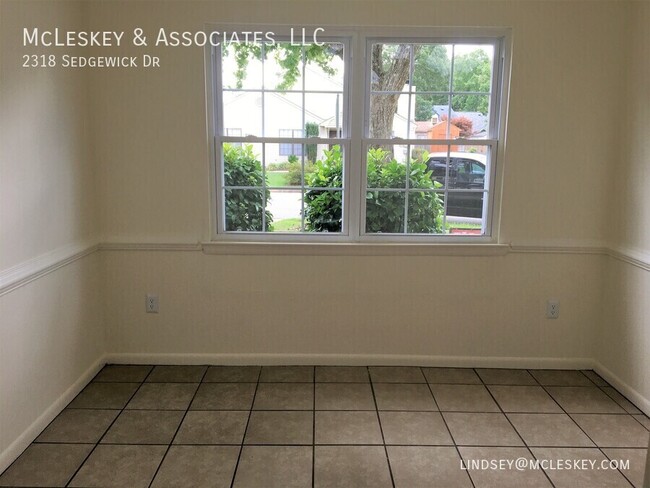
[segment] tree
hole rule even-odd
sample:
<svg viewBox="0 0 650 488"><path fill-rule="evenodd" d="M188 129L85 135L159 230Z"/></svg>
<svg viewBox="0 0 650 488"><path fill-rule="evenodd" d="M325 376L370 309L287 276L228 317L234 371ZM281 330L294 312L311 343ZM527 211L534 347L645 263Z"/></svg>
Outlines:
<svg viewBox="0 0 650 488"><path fill-rule="evenodd" d="M454 64L454 91L465 91L484 92L486 95L454 95L452 101L452 108L457 111L480 112L487 115L489 103L489 98L487 94L490 90L491 80L491 62L485 51L478 49L469 53L455 57Z"/></svg>
<svg viewBox="0 0 650 488"><path fill-rule="evenodd" d="M437 44L435 45L423 45L415 59L415 66L413 72L413 83L416 88L417 92L434 91L447 91L449 84L451 63L445 46ZM431 120L433 113L433 105L437 105L446 104L447 95L417 95L415 101L415 121L426 121Z"/></svg>

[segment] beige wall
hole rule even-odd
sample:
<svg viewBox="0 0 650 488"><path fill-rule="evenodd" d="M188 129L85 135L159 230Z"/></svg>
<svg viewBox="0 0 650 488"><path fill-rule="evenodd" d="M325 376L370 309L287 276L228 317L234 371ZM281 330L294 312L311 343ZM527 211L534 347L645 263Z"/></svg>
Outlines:
<svg viewBox="0 0 650 488"><path fill-rule="evenodd" d="M624 126L623 151L624 157L616 160L610 180L615 190L610 193L618 196L618 200L612 211L611 247L627 253L646 263L646 270L610 257L607 265L603 293L604 312L603 320L599 321L600 329L596 358L623 382L642 394L646 399L650 399L650 284L650 235L650 192L647 185L650 180L650 57L650 3L640 2L634 4L632 12L632 27L628 43L628 65L626 90L629 98L625 107L626 118Z"/></svg>
<svg viewBox="0 0 650 488"><path fill-rule="evenodd" d="M49 27L55 25L77 31L82 23L83 9L79 3L47 2L36 3L3 1L0 8L0 194L0 370L0 472L15 457L65 404L63 399L70 396L82 377L104 354L104 334L102 318L100 259L98 254L90 255L10 291L7 286L12 278L26 276L92 245L98 240L95 176L88 143L87 84L82 73L57 69L22 69L22 54L35 51L22 48L22 26Z"/></svg>
<svg viewBox="0 0 650 488"><path fill-rule="evenodd" d="M591 357L599 306L604 257L596 255L521 254L504 257L445 258L439 257L339 257L218 256L179 252L105 252L109 351L116 353L333 353L521 357L530 359ZM177 30L200 30L206 22L232 22L349 25L423 25L512 26L514 44L501 230L501 242L534 246L602 246L607 239L606 201L601 197L610 183L611 161L618 157L620 94L624 87L625 58L619 54L628 33L628 4L617 2L402 2L399 8L387 2L237 2L205 3L95 3L88 15L93 28L130 29L137 25L152 33L162 26ZM160 71L134 70L94 71L91 86L94 143L99 168L102 241L109 242L191 243L209 239L209 166L206 141L203 49L199 48L146 49L161 57ZM142 298L148 290L161 294L161 314L154 316L143 314ZM553 297L562 300L562 317L558 322L544 319L544 300ZM123 48L125 55L144 52L131 47Z"/></svg>

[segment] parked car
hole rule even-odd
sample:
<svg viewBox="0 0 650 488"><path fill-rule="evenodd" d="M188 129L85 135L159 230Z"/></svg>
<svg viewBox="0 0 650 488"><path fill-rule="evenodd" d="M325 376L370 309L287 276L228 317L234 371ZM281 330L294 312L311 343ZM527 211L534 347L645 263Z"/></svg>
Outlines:
<svg viewBox="0 0 650 488"><path fill-rule="evenodd" d="M447 188L454 190L468 189L466 190L483 189L485 184L486 162L486 155L477 153L449 152L449 168L447 174L447 152L440 153L431 153L427 163L428 169L432 171L432 179L444 184L446 175L448 177ZM481 218L483 207L483 192L449 192L447 198L447 215L452 216Z"/></svg>

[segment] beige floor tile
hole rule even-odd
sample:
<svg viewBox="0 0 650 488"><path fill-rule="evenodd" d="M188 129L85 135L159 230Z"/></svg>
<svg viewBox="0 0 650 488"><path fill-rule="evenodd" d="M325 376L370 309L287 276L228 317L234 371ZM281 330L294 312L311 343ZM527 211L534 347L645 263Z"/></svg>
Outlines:
<svg viewBox="0 0 650 488"><path fill-rule="evenodd" d="M556 469L544 469L556 488L630 488L630 485L620 472L613 470L607 470L597 469L602 461L606 461L606 457L596 448L531 448L535 458L548 464ZM574 462L586 469L574 469ZM557 469L561 462L565 469ZM592 462L596 464L594 470L590 467Z"/></svg>
<svg viewBox="0 0 650 488"><path fill-rule="evenodd" d="M438 410L433 399L431 392L426 384L398 384L378 383L373 386L378 409L383 410L425 411L434 411Z"/></svg>
<svg viewBox="0 0 650 488"><path fill-rule="evenodd" d="M65 486L93 448L93 444L31 444L20 456L0 477L0 486L13 486L38 487Z"/></svg>
<svg viewBox="0 0 650 488"><path fill-rule="evenodd" d="M533 378L527 370L515 369L477 369L477 372L485 384L490 385L538 385L537 381Z"/></svg>
<svg viewBox="0 0 650 488"><path fill-rule="evenodd" d="M605 380L592 370L581 370L581 372L587 376L595 385L601 387L606 387L610 385L605 381Z"/></svg>
<svg viewBox="0 0 650 488"><path fill-rule="evenodd" d="M243 446L241 457L235 477L233 488L312 488L312 447L296 446Z"/></svg>
<svg viewBox="0 0 650 488"><path fill-rule="evenodd" d="M640 423L648 430L650 431L650 418L642 414L640 415L634 415L633 417Z"/></svg>
<svg viewBox="0 0 650 488"><path fill-rule="evenodd" d="M202 383L198 389L190 407L191 410L250 410L257 385L254 383Z"/></svg>
<svg viewBox="0 0 650 488"><path fill-rule="evenodd" d="M257 383L261 369L261 366L210 366L203 380L205 382L252 382Z"/></svg>
<svg viewBox="0 0 650 488"><path fill-rule="evenodd" d="M504 415L500 413L443 413L443 416L451 432L453 438L458 445L473 446L523 446L523 443Z"/></svg>
<svg viewBox="0 0 650 488"><path fill-rule="evenodd" d="M252 411L246 433L245 444L282 444L286 445L307 444L313 444L313 412L301 411Z"/></svg>
<svg viewBox="0 0 650 488"><path fill-rule="evenodd" d="M553 447L557 446L576 447L594 447L593 443L568 415L564 414L515 414L509 413L507 416L528 446L532 446Z"/></svg>
<svg viewBox="0 0 650 488"><path fill-rule="evenodd" d="M381 424L386 444L417 445L452 445L453 442L440 413L436 412L403 412L381 411L380 416Z"/></svg>
<svg viewBox="0 0 650 488"><path fill-rule="evenodd" d="M315 461L314 488L392 488L392 484L385 450L383 446L315 446Z"/></svg>
<svg viewBox="0 0 650 488"><path fill-rule="evenodd" d="M548 393L541 386L507 386L491 385L488 388L504 412L539 413L562 413L563 411Z"/></svg>
<svg viewBox="0 0 650 488"><path fill-rule="evenodd" d="M473 369L467 368L422 368L427 381L432 384L481 384L481 380L477 375Z"/></svg>
<svg viewBox="0 0 650 488"><path fill-rule="evenodd" d="M229 488L232 480L239 453L239 447L231 446L172 446L166 456L152 484L152 488Z"/></svg>
<svg viewBox="0 0 650 488"><path fill-rule="evenodd" d="M99 445L88 458L71 482L69 486L73 487L96 488L148 488L164 455L167 450L167 446L115 445Z"/></svg>
<svg viewBox="0 0 650 488"><path fill-rule="evenodd" d="M541 385L548 386L595 386L595 384L585 375L581 371L573 370L530 370L530 372Z"/></svg>
<svg viewBox="0 0 650 488"><path fill-rule="evenodd" d="M542 470L532 468L519 470L515 466L516 461L521 457L533 462L533 458L527 448L491 447L459 447L464 465L468 470L476 488L552 488L552 485ZM495 468L481 469L472 469L472 463L485 463L494 463Z"/></svg>
<svg viewBox="0 0 650 488"><path fill-rule="evenodd" d="M364 383L369 382L368 368L364 367L327 366L317 366L315 372L315 382L324 382L343 383L347 382Z"/></svg>
<svg viewBox="0 0 650 488"><path fill-rule="evenodd" d="M78 443L97 443L121 411L117 410L68 409L67 409L64 409L34 442Z"/></svg>
<svg viewBox="0 0 650 488"><path fill-rule="evenodd" d="M387 366L383 367L377 366L369 367L370 376L373 383L425 383L425 379L419 367L397 367Z"/></svg>
<svg viewBox="0 0 650 488"><path fill-rule="evenodd" d="M249 415L248 411L188 411L174 440L174 444L241 444L244 434Z"/></svg>
<svg viewBox="0 0 650 488"><path fill-rule="evenodd" d="M101 443L122 444L170 444L183 417L184 411L130 410L125 410L120 415L103 438Z"/></svg>
<svg viewBox="0 0 650 488"><path fill-rule="evenodd" d="M625 411L603 392L598 387L547 387L547 390L566 412L571 413L625 413Z"/></svg>
<svg viewBox="0 0 650 488"><path fill-rule="evenodd" d="M261 383L258 387L253 408L256 410L313 410L314 387L313 383Z"/></svg>
<svg viewBox="0 0 650 488"><path fill-rule="evenodd" d="M106 365L96 376L92 381L101 382L143 382L149 373L153 367L148 365Z"/></svg>
<svg viewBox="0 0 650 488"><path fill-rule="evenodd" d="M615 389L612 387L606 386L608 387L602 387L601 389L629 414L641 414L642 412L633 404Z"/></svg>
<svg viewBox="0 0 650 488"><path fill-rule="evenodd" d="M402 446L389 446L387 449L393 476L395 483L395 488L430 488L434 487L455 488L472 488L467 472L461 469L460 458L454 447L424 447Z"/></svg>
<svg viewBox="0 0 650 488"><path fill-rule="evenodd" d="M369 383L324 383L315 385L315 406L316 410L375 410L375 403L371 387Z"/></svg>
<svg viewBox="0 0 650 488"><path fill-rule="evenodd" d="M572 417L599 447L613 447L644 448L648 446L649 432L633 418L629 415L583 414L573 414Z"/></svg>
<svg viewBox="0 0 650 488"><path fill-rule="evenodd" d="M317 411L315 419L315 444L383 444L381 430L376 412L358 411Z"/></svg>
<svg viewBox="0 0 650 488"><path fill-rule="evenodd" d="M294 382L308 382L310 383L314 381L314 366L264 366L262 369L259 381L267 383Z"/></svg>
<svg viewBox="0 0 650 488"><path fill-rule="evenodd" d="M68 408L114 409L123 409L132 396L141 385L140 383L110 383L92 382L84 388L84 389L68 406Z"/></svg>
<svg viewBox="0 0 650 488"><path fill-rule="evenodd" d="M499 412L498 406L493 399L484 385L453 385L433 384L430 385L435 399L441 411L478 412Z"/></svg>
<svg viewBox="0 0 650 488"><path fill-rule="evenodd" d="M173 382L180 383L182 382L197 383L201 381L206 371L207 366L184 365L178 366L171 366L161 365L159 366L155 366L153 370L146 379L146 382Z"/></svg>
<svg viewBox="0 0 650 488"><path fill-rule="evenodd" d="M621 467L624 462L628 466L620 469L628 480L633 484L635 488L643 488L644 477L646 462L646 449L604 448L603 451L610 460L617 462Z"/></svg>
<svg viewBox="0 0 650 488"><path fill-rule="evenodd" d="M199 385L198 383L144 383L136 393L126 407L126 409L149 409L172 410L186 410L188 407Z"/></svg>

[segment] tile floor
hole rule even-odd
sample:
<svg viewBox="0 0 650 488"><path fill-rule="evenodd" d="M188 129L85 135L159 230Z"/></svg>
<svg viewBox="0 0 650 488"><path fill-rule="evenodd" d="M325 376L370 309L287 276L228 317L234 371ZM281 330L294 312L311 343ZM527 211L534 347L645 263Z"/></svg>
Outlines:
<svg viewBox="0 0 650 488"><path fill-rule="evenodd" d="M592 371L571 371L394 367L236 367L107 365L0 477L0 486L163 488L168 487L255 488L330 487L353 488L558 487L585 488L642 486L650 419ZM462 469L473 463L522 459L564 463L565 469ZM627 470L566 469L566 462L630 461Z"/></svg>

